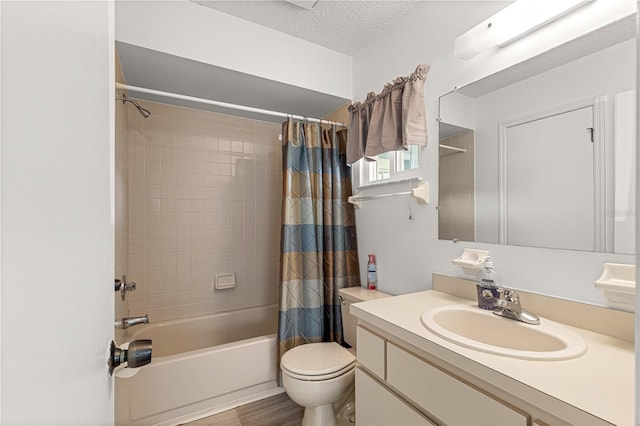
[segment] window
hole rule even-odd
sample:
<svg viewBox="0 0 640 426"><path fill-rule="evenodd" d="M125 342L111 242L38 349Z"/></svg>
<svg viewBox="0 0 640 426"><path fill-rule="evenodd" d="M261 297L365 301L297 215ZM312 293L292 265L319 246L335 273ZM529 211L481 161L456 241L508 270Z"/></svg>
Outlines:
<svg viewBox="0 0 640 426"><path fill-rule="evenodd" d="M372 184L402 179L406 177L415 177L409 171L418 169L419 163L419 147L415 145L411 145L408 150L394 151L390 151L379 155L375 157L376 161L362 161L361 166L363 171L362 174L361 186L366 186Z"/></svg>

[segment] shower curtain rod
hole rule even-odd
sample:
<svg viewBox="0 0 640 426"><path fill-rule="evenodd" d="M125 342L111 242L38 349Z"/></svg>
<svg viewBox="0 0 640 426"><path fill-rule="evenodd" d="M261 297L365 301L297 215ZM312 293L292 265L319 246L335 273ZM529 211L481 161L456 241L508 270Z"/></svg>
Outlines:
<svg viewBox="0 0 640 426"><path fill-rule="evenodd" d="M251 112L285 118L290 118L298 120L304 120L317 123L334 125L338 126L347 127L342 123L336 122L286 113L251 107L212 100L167 92L150 89L118 83L115 84L118 89L130 90L130 91L150 94L189 101L199 103L207 104L225 108Z"/></svg>

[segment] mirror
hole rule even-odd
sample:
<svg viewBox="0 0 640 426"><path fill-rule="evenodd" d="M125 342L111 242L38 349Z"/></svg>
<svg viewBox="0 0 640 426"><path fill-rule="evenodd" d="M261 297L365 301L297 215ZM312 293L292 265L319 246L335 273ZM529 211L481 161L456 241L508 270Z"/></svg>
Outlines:
<svg viewBox="0 0 640 426"><path fill-rule="evenodd" d="M482 81L470 84L440 97L439 194L439 239L602 252L633 254L635 241L635 39L629 39L502 87Z"/></svg>

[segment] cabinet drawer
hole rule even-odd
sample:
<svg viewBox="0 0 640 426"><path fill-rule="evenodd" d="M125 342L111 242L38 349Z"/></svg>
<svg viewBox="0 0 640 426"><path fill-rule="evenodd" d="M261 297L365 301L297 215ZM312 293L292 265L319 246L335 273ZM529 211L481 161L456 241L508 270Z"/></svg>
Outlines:
<svg viewBox="0 0 640 426"><path fill-rule="evenodd" d="M520 425L527 426L528 417L464 383L424 361L389 343L387 347L387 382L418 405L442 422L449 425L500 425L511 426Z"/></svg>
<svg viewBox="0 0 640 426"><path fill-rule="evenodd" d="M359 364L363 366L377 377L383 380L385 379L385 340L382 338L359 326L357 328L356 344L357 348L357 359Z"/></svg>
<svg viewBox="0 0 640 426"><path fill-rule="evenodd" d="M365 372L357 367L355 372L356 388L356 426L378 426L401 425L405 426L424 425L434 425L431 422L373 379Z"/></svg>

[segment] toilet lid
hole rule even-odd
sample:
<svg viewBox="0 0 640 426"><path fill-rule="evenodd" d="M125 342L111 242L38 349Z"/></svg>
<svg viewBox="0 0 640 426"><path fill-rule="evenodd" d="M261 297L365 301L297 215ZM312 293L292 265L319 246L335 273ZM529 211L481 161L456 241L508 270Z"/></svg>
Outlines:
<svg viewBox="0 0 640 426"><path fill-rule="evenodd" d="M346 349L334 342L328 343L312 343L299 346L288 351L281 357L281 368L297 376L303 376L307 377L312 376L316 378L328 376L335 376L353 367L355 363L355 356Z"/></svg>

